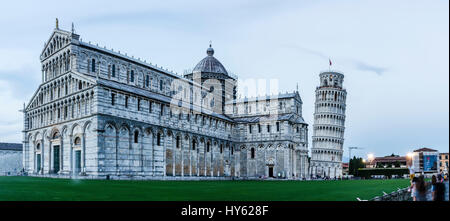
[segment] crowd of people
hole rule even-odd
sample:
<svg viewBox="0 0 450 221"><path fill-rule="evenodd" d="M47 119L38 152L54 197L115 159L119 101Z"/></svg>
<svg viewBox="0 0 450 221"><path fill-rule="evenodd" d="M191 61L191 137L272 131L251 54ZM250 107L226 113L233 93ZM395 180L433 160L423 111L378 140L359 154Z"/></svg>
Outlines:
<svg viewBox="0 0 450 221"><path fill-rule="evenodd" d="M430 182L425 182L425 176L421 175L417 177L413 173L411 176L411 185L409 189L413 201L445 201L446 188L445 181L449 178L444 179L441 174L433 175Z"/></svg>

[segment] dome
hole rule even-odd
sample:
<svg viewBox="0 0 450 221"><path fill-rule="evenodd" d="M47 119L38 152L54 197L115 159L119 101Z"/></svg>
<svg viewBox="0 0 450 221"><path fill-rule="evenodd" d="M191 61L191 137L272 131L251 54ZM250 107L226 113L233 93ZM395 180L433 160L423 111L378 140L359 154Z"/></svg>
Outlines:
<svg viewBox="0 0 450 221"><path fill-rule="evenodd" d="M214 57L213 58L214 53L214 49L210 46L206 52L207 52L207 56L203 59L194 67L193 72L212 73L216 73L228 75L228 74L224 66Z"/></svg>

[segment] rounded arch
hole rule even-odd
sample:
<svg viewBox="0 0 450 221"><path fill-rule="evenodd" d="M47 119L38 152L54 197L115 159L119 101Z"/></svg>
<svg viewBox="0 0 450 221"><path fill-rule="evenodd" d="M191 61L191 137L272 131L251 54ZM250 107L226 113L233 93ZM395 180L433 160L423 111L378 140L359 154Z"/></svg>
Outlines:
<svg viewBox="0 0 450 221"><path fill-rule="evenodd" d="M90 120L88 121L86 121L83 126L83 133L87 134L86 133L88 129L89 131L91 124L92 124Z"/></svg>
<svg viewBox="0 0 450 221"><path fill-rule="evenodd" d="M54 127L56 128L52 128L50 135L50 139L57 139L61 137L61 134L58 128Z"/></svg>
<svg viewBox="0 0 450 221"><path fill-rule="evenodd" d="M77 123L76 123L74 124L73 124L70 130L70 135L72 135L73 136L82 132L81 126Z"/></svg>

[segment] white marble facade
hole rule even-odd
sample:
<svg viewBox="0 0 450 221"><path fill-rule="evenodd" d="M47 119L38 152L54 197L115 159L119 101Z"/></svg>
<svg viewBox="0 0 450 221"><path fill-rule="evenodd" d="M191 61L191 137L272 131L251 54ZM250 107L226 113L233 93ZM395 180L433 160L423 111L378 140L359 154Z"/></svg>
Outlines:
<svg viewBox="0 0 450 221"><path fill-rule="evenodd" d="M109 49L103 48L81 41L79 35L56 27L41 53L42 73L42 82L25 108L24 115L24 168L31 175L60 177L81 176L103 178L107 176L111 178L175 179L246 178L272 177L294 179L309 177L308 148L308 126L302 118L302 101L298 92L248 99L236 99L236 78L231 76L215 57L212 47L208 48L206 57L186 76L177 75L162 68Z"/></svg>

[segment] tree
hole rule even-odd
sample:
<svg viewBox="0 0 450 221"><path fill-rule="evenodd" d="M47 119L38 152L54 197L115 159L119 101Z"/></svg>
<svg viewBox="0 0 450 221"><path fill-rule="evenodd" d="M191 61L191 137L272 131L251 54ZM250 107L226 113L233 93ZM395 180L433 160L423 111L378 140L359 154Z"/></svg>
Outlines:
<svg viewBox="0 0 450 221"><path fill-rule="evenodd" d="M358 169L361 168L365 168L365 165L362 158L356 158L354 155L353 159L350 159L349 166L349 174L356 176L358 175Z"/></svg>

